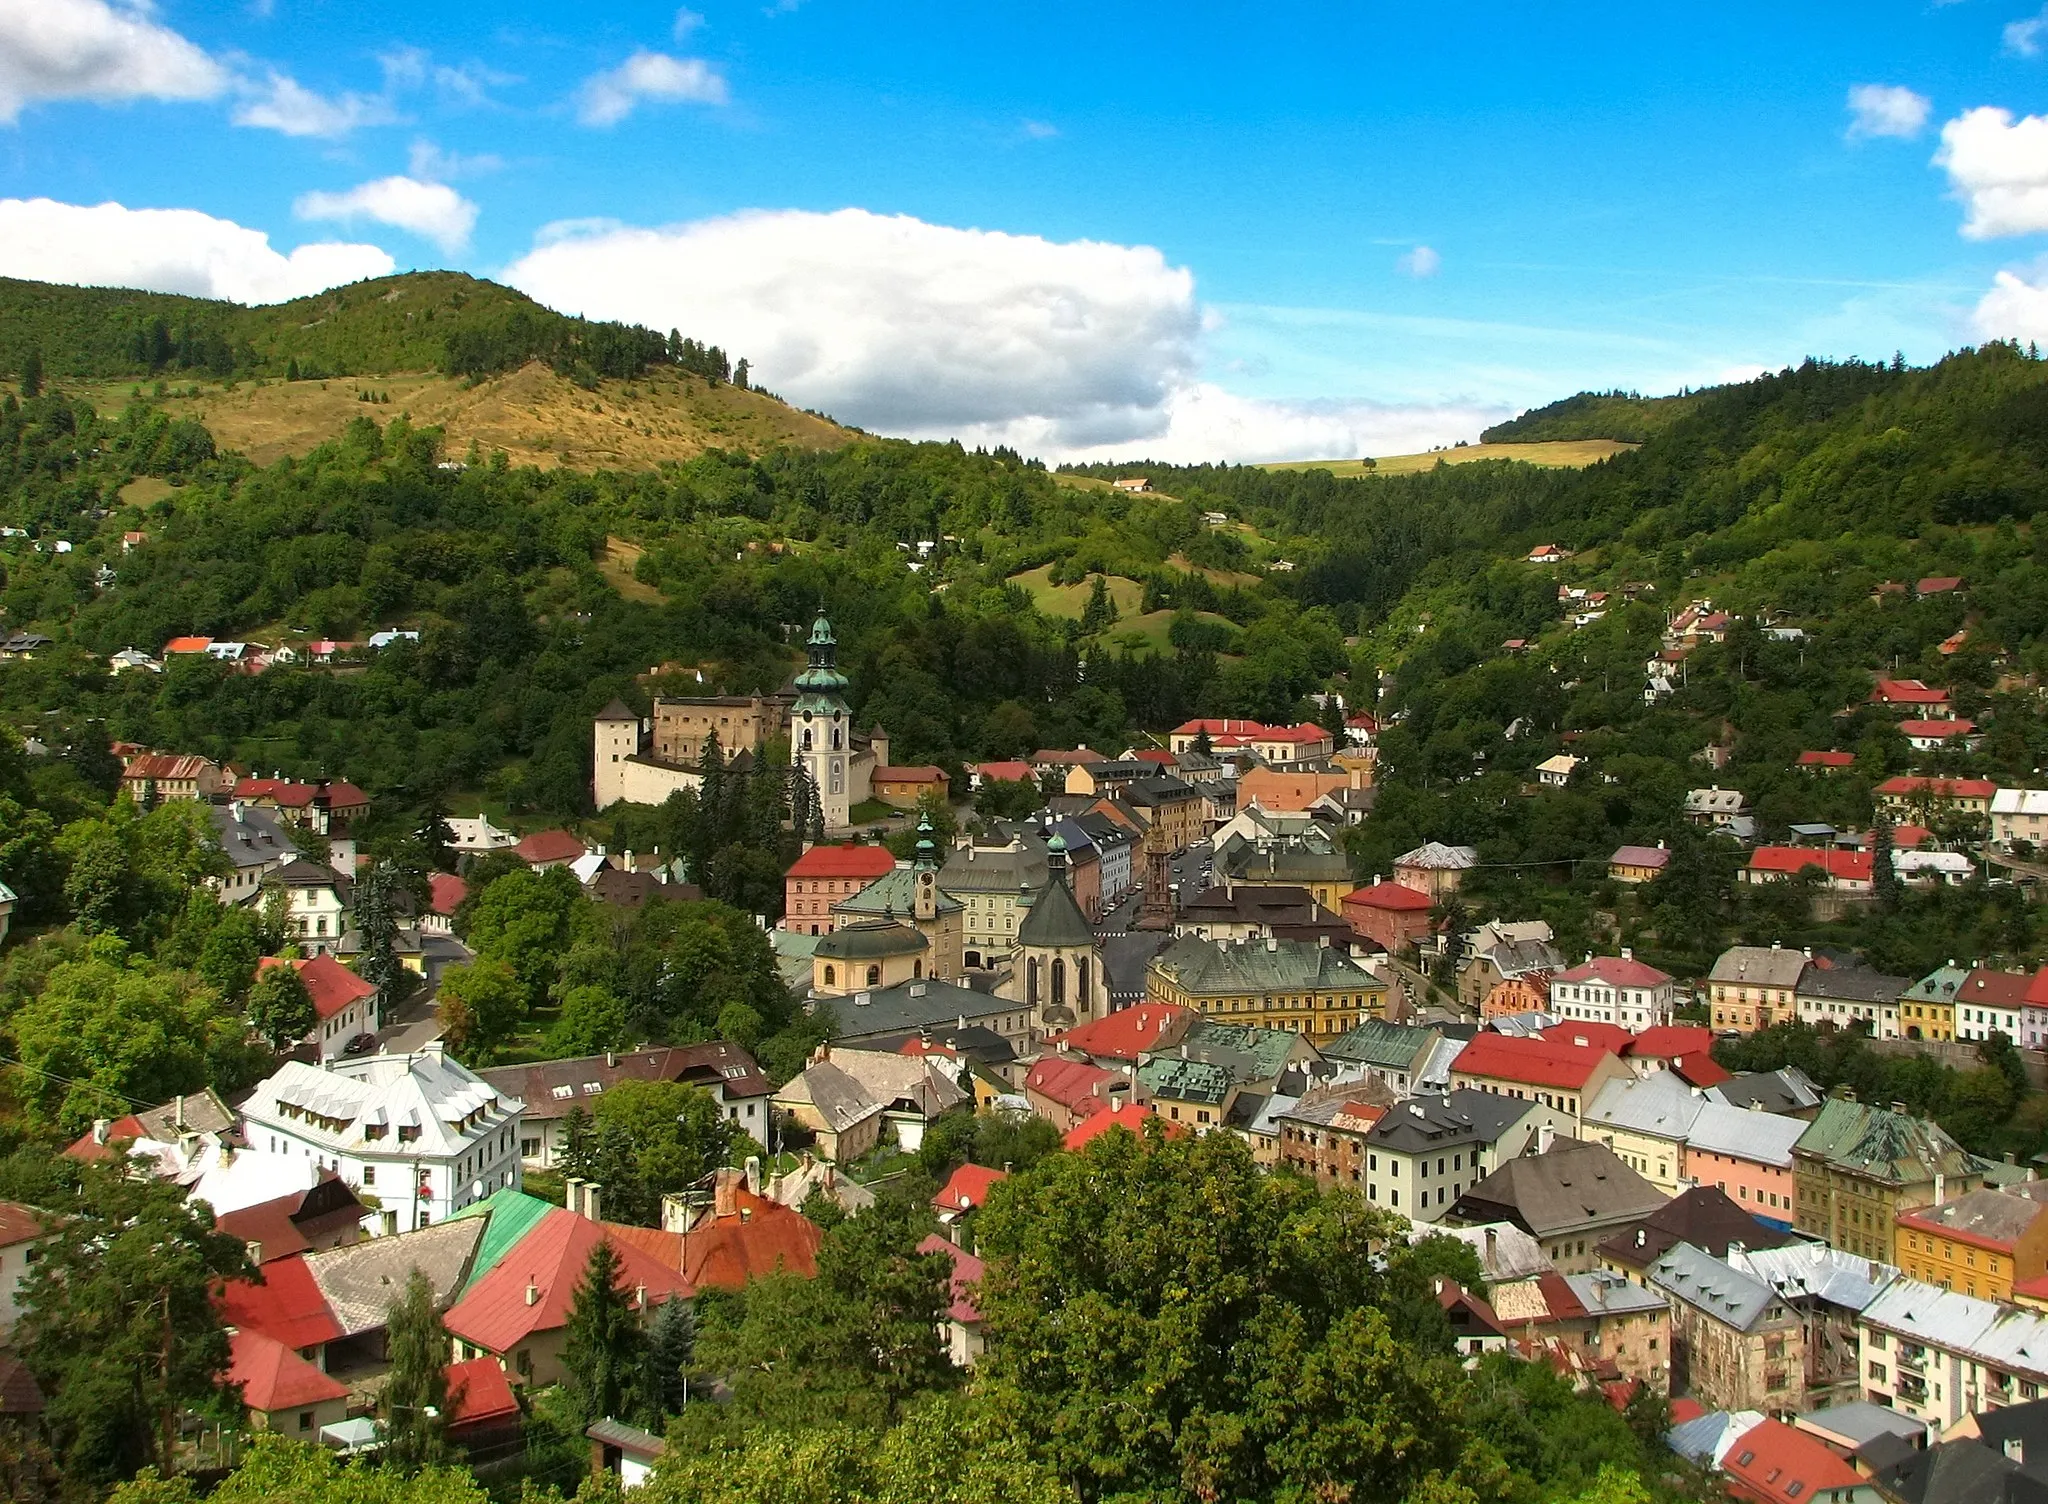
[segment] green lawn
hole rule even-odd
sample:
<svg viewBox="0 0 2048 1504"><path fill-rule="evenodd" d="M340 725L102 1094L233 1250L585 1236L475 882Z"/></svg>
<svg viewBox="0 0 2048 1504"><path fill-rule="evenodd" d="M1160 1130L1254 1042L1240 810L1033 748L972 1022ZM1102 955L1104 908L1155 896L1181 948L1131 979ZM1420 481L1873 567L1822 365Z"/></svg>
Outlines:
<svg viewBox="0 0 2048 1504"><path fill-rule="evenodd" d="M1053 585L1049 579L1052 566L1046 565L1011 576L1009 582L1023 587L1031 595L1035 608L1045 615L1080 619L1093 590L1093 575L1087 582L1071 585ZM1108 593L1120 616L1126 618L1137 615L1142 604L1144 591L1140 582L1119 576L1106 576Z"/></svg>

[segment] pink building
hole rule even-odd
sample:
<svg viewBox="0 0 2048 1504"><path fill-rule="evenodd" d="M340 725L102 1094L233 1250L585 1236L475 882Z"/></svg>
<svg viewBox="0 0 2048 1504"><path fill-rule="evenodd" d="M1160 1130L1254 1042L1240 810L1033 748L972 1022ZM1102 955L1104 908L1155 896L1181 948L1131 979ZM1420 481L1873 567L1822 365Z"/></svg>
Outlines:
<svg viewBox="0 0 2048 1504"><path fill-rule="evenodd" d="M1697 1184L1717 1186L1747 1212L1790 1229L1794 1219L1795 1195L1792 1147L1809 1124L1800 1119L1730 1106L1709 1097L1694 1120L1684 1149L1683 1174Z"/></svg>

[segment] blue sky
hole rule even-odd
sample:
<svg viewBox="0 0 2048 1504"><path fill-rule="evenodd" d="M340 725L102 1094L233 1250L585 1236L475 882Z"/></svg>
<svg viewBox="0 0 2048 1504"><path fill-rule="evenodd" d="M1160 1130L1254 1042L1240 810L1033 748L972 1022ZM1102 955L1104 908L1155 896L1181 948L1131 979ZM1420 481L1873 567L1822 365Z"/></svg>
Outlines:
<svg viewBox="0 0 2048 1504"><path fill-rule="evenodd" d="M1019 442L1044 453L1250 458L1393 450L1473 435L1492 416L1591 386L1666 390L1818 354L1929 358L1990 335L2048 335L2048 86L2048 17L2021 0L1905 5L1550 6L852 5L836 0L650 5L235 3L0 0L0 205L0 271L262 298L381 268L444 265L509 279L557 305L702 333L750 354L770 387L878 428ZM357 247L284 264L235 228L266 234L275 253L322 241ZM204 215L169 220L65 210L103 204Z"/></svg>

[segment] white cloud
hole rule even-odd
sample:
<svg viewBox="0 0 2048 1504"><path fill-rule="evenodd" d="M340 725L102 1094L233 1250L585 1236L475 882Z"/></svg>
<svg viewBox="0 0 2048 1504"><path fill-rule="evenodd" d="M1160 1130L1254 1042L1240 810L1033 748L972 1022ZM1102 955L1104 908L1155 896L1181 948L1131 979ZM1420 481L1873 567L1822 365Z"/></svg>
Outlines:
<svg viewBox="0 0 2048 1504"><path fill-rule="evenodd" d="M264 82L245 81L241 86L247 96L230 117L236 125L275 130L292 137L334 138L347 135L359 127L392 123L400 118L389 96L349 92L330 98L304 87L288 75L272 71Z"/></svg>
<svg viewBox="0 0 2048 1504"><path fill-rule="evenodd" d="M1057 138L1060 134L1058 127L1050 123L1026 118L1021 124L1022 133L1030 139L1041 140Z"/></svg>
<svg viewBox="0 0 2048 1504"><path fill-rule="evenodd" d="M1404 404L1361 402L1283 402L1244 397L1205 381L1174 390L1166 404L1163 431L1135 442L1115 442L1079 449L1007 439L1015 448L1065 462L1139 457L1181 463L1226 460L1245 463L1295 459L1337 459L1415 453L1462 439L1473 440L1482 428L1512 416L1513 408L1465 404ZM963 442L980 442L975 436L962 434Z"/></svg>
<svg viewBox="0 0 2048 1504"><path fill-rule="evenodd" d="M2009 338L2025 341L2048 342L2048 262L2034 267L2032 277L2010 270L2002 270L1996 274L1993 287L1981 299L1974 310L1973 321L1977 334L1986 339Z"/></svg>
<svg viewBox="0 0 2048 1504"><path fill-rule="evenodd" d="M705 24L705 17L687 7L677 9L672 28L674 38L678 41L682 41Z"/></svg>
<svg viewBox="0 0 2048 1504"><path fill-rule="evenodd" d="M75 99L108 102L136 99L195 100L215 97L227 87L227 72L195 44L151 19L147 4L110 5L104 0L0 0L0 123L15 123L23 106L41 101Z"/></svg>
<svg viewBox="0 0 2048 1504"><path fill-rule="evenodd" d="M498 171L504 166L503 159L493 153L467 154L445 151L432 141L423 138L414 141L409 152L409 172L412 177L431 182L446 182L459 177L480 175Z"/></svg>
<svg viewBox="0 0 2048 1504"><path fill-rule="evenodd" d="M294 213L302 219L350 221L367 218L402 229L431 240L451 255L465 247L478 215L478 206L445 185L406 176L392 176L364 183L343 193L316 191L303 194L294 204Z"/></svg>
<svg viewBox="0 0 2048 1504"><path fill-rule="evenodd" d="M1931 100L1906 87L1859 83L1848 91L1847 102L1852 118L1847 133L1848 139L1873 138L1911 139L1924 129L1931 111Z"/></svg>
<svg viewBox="0 0 2048 1504"><path fill-rule="evenodd" d="M1975 240L2048 231L2048 117L2029 116L2016 120L2007 109L1980 106L1948 122L1941 131L1942 145L1934 160L1947 171L1954 194L1967 208L1962 234Z"/></svg>
<svg viewBox="0 0 2048 1504"><path fill-rule="evenodd" d="M1441 267L1441 255L1429 245L1418 245L1397 259L1397 268L1406 275L1420 280L1435 276Z"/></svg>
<svg viewBox="0 0 2048 1504"><path fill-rule="evenodd" d="M729 93L725 79L712 65L699 58L679 59L665 54L641 50L614 69L598 73L587 80L579 94L578 119L587 126L609 126L627 117L641 101L686 102L720 105L728 103Z"/></svg>
<svg viewBox="0 0 2048 1504"><path fill-rule="evenodd" d="M2009 54L2026 58L2035 58L2042 54L2044 33L2048 33L2048 6L2035 16L2010 22L2003 29L2003 47Z"/></svg>
<svg viewBox="0 0 2048 1504"><path fill-rule="evenodd" d="M45 200L0 199L0 275L76 285L129 287L255 303L280 302L353 281L390 274L396 263L375 245L327 242L299 246L287 255L273 249L266 234L189 209L130 209L112 201L91 207Z"/></svg>

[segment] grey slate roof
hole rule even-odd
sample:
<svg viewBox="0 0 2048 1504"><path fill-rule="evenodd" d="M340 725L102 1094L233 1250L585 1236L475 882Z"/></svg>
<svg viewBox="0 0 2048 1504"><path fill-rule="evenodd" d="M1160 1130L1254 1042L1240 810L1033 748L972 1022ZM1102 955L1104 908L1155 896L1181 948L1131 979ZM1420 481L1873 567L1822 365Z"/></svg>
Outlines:
<svg viewBox="0 0 2048 1504"><path fill-rule="evenodd" d="M1895 1435L1911 1439L1927 1437L1927 1424L1892 1409L1863 1401L1856 1401L1809 1412L1799 1417L1803 1429L1817 1428L1856 1447L1881 1435Z"/></svg>
<svg viewBox="0 0 2048 1504"><path fill-rule="evenodd" d="M1641 1079L1613 1080L1601 1089L1584 1116L1588 1128L1605 1127L1683 1142L1687 1137L1704 1100L1675 1070L1661 1070Z"/></svg>
<svg viewBox="0 0 2048 1504"><path fill-rule="evenodd" d="M1460 1220L1494 1220L1503 1213L1541 1239L1560 1232L1645 1215L1664 1204L1667 1198L1603 1145L1561 1139L1548 1153L1515 1157L1502 1164L1461 1196L1454 1211Z"/></svg>
<svg viewBox="0 0 2048 1504"><path fill-rule="evenodd" d="M384 1327L391 1303L400 1298L412 1270L423 1271L432 1286L436 1307L445 1310L463 1289L474 1256L489 1222L487 1216L457 1217L415 1231L374 1238L348 1246L303 1254L305 1265L346 1336Z"/></svg>
<svg viewBox="0 0 2048 1504"><path fill-rule="evenodd" d="M1918 1221L1937 1224L1946 1231L1972 1233L2002 1242L2015 1242L2045 1210L2036 1200L1999 1190L1975 1190L1938 1205L1915 1208L1911 1214Z"/></svg>
<svg viewBox="0 0 2048 1504"><path fill-rule="evenodd" d="M1853 1256L1825 1245L1795 1241L1776 1248L1753 1248L1728 1254L1728 1263L1772 1285L1789 1302L1814 1299L1860 1313L1901 1273L1895 1266Z"/></svg>
<svg viewBox="0 0 2048 1504"><path fill-rule="evenodd" d="M275 815L267 809L247 804L233 805L209 805L206 810L217 841L231 866L239 871L297 859L298 850Z"/></svg>
<svg viewBox="0 0 2048 1504"><path fill-rule="evenodd" d="M1391 1109L1370 1131L1368 1142L1393 1152L1416 1153L1462 1143L1493 1144L1520 1120L1536 1109L1536 1103L1465 1087L1441 1096L1415 1096Z"/></svg>
<svg viewBox="0 0 2048 1504"><path fill-rule="evenodd" d="M1791 1149L1807 1126L1802 1120L1753 1109L1733 1107L1713 1099L1710 1091L1692 1120L1688 1144L1691 1149L1737 1157L1788 1169L1792 1162Z"/></svg>
<svg viewBox="0 0 2048 1504"><path fill-rule="evenodd" d="M840 928L820 938L812 954L825 959L866 960L923 951L930 947L924 935L910 925L889 921L862 921Z"/></svg>
<svg viewBox="0 0 2048 1504"><path fill-rule="evenodd" d="M970 1023L1022 1011L1024 1004L944 981L929 979L820 1000L819 1005L830 1009L838 1026L834 1040L850 1042L942 1025L956 1025L963 1019Z"/></svg>
<svg viewBox="0 0 2048 1504"><path fill-rule="evenodd" d="M1709 981L1751 986L1795 989L1809 963L1798 949L1752 946L1734 946L1717 956Z"/></svg>
<svg viewBox="0 0 2048 1504"><path fill-rule="evenodd" d="M1724 1324L1744 1332L1751 1330L1779 1301L1770 1285L1709 1255L1688 1243L1676 1244L1649 1266L1645 1274L1649 1283Z"/></svg>
<svg viewBox="0 0 2048 1504"><path fill-rule="evenodd" d="M1063 868L1057 880L1048 881L1019 925L1016 940L1017 947L1087 948L1095 944L1093 931L1074 897Z"/></svg>
<svg viewBox="0 0 2048 1504"><path fill-rule="evenodd" d="M1789 1113L1818 1108L1824 1099L1816 1084L1797 1067L1787 1067L1776 1071L1739 1074L1709 1089L1708 1099L1748 1110L1752 1105L1768 1113Z"/></svg>
<svg viewBox="0 0 2048 1504"><path fill-rule="evenodd" d="M1887 975L1865 966L1825 967L1815 965L1807 968L1798 986L1798 996L1817 999L1882 1004L1895 1003L1912 985L1912 979Z"/></svg>

